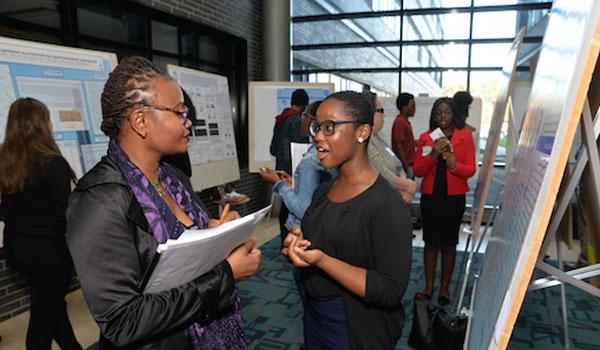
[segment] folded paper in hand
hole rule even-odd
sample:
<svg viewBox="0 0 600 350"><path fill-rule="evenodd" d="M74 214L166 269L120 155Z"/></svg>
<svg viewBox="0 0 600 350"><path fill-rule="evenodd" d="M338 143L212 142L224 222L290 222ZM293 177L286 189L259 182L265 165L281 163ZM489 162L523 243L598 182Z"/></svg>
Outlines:
<svg viewBox="0 0 600 350"><path fill-rule="evenodd" d="M228 222L214 228L206 229L186 230L177 240L169 240L157 247L156 263L145 285L144 293L152 293L167 290L189 282L209 271L226 258L232 250L247 241L260 221L265 217L270 210L271 206L265 208L236 220Z"/></svg>
<svg viewBox="0 0 600 350"><path fill-rule="evenodd" d="M446 137L442 130L438 127L429 134L429 136L434 142L441 139L446 138ZM452 144L448 143L448 148L449 152L454 152Z"/></svg>

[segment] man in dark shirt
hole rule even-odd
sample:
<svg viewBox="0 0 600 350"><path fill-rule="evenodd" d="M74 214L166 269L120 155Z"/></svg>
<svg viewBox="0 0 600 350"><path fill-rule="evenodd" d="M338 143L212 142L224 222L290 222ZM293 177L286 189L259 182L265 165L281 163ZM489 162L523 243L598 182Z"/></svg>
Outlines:
<svg viewBox="0 0 600 350"><path fill-rule="evenodd" d="M415 158L415 140L409 118L414 116L416 108L415 105L414 96L409 93L401 93L396 100L397 107L400 113L396 118L393 124L392 131L392 138L391 142L392 148L397 157L401 160L405 171L408 177L412 179L414 178L412 168Z"/></svg>
<svg viewBox="0 0 600 350"><path fill-rule="evenodd" d="M305 90L301 89L297 89L292 93L291 102L291 106L284 109L275 119L275 124L270 149L271 153L276 159L276 170L284 170L287 174L291 174L291 155L290 142L303 143L309 143L308 136L301 135L301 117L308 104L309 98Z"/></svg>
<svg viewBox="0 0 600 350"><path fill-rule="evenodd" d="M270 147L270 152L276 159L276 170L284 171L288 174L292 175L291 154L290 142L305 143L309 142L308 135L302 135L301 130L301 117L307 106L309 101L308 95L304 89L297 89L292 93L291 100L291 106L284 109L275 119L275 125L273 131L273 136ZM286 237L287 231L285 223L289 214L288 209L282 201L279 213L280 232L282 237Z"/></svg>

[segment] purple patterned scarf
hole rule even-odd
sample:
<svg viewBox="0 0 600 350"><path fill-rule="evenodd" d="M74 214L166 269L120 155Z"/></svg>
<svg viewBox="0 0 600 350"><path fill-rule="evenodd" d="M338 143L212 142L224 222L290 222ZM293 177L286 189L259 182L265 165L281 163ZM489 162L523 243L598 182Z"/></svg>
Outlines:
<svg viewBox="0 0 600 350"><path fill-rule="evenodd" d="M153 235L158 244L164 243L169 239L176 239L184 232L185 228L172 212L148 179L117 144L115 140L110 140L108 152L128 182L143 211ZM206 325L195 323L188 328L194 350L207 349L247 349L245 339L239 303L237 303L233 314L214 321ZM162 186L179 205L198 228L206 228L209 220L208 216L197 203L193 201L190 194L179 180L174 170L162 163L159 166L158 178Z"/></svg>

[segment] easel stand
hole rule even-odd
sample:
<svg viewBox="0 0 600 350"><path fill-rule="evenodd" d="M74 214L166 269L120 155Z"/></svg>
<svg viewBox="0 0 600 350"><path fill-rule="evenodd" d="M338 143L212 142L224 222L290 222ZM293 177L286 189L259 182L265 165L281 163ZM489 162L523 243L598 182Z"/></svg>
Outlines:
<svg viewBox="0 0 600 350"><path fill-rule="evenodd" d="M550 277L533 280L528 287L528 291L538 290L558 285L561 285L561 298L563 325L566 349L570 349L567 315L567 308L564 283L568 283L596 297L600 297L600 289L582 280L591 277L600 275L600 264L593 265L565 272L563 268L562 255L560 245L560 238L556 234L560 223L568 207L570 201L580 180L586 165L589 163L594 180L592 189L596 194L596 200L600 202L600 158L596 142L600 133L600 113L597 113L593 121L589 100L586 100L580 124L584 147L577 158L573 174L559 195L545 238L536 263L536 268L548 274ZM543 261L552 240L556 241L558 264L557 268Z"/></svg>

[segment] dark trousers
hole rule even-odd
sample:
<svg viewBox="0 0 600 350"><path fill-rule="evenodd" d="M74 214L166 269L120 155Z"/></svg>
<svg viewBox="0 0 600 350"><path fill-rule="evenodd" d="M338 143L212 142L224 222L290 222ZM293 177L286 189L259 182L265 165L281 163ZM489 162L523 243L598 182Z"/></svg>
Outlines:
<svg viewBox="0 0 600 350"><path fill-rule="evenodd" d="M348 349L348 337L347 324L342 299L341 297L323 301L314 299L307 296L305 301L304 324L304 332L305 350L321 350L325 349L334 350L343 350Z"/></svg>
<svg viewBox="0 0 600 350"><path fill-rule="evenodd" d="M12 235L8 234L4 238L4 248L8 263L22 274L30 282L31 292L30 319L27 334L26 345L27 349L50 349L53 338L62 349L81 349L81 345L77 342L67 314L65 297L72 276L73 266L64 236L40 236Z"/></svg>
<svg viewBox="0 0 600 350"><path fill-rule="evenodd" d="M288 209L282 201L279 213L279 221L281 240L281 245L283 245L283 240L286 238L289 231L285 226L286 221L289 214L289 210Z"/></svg>

